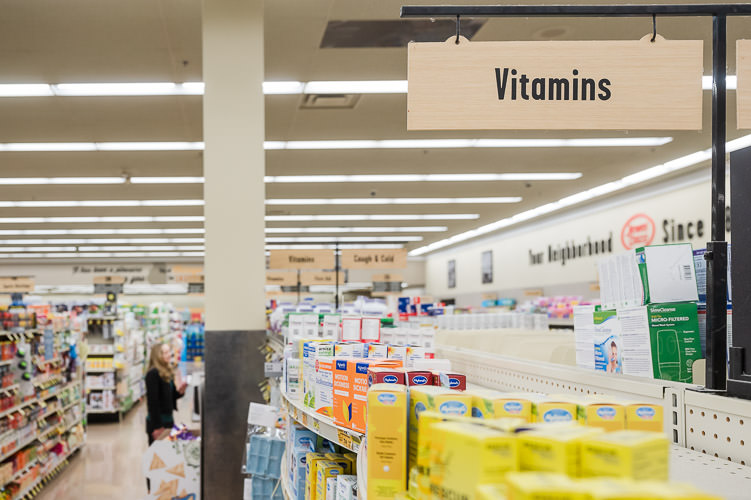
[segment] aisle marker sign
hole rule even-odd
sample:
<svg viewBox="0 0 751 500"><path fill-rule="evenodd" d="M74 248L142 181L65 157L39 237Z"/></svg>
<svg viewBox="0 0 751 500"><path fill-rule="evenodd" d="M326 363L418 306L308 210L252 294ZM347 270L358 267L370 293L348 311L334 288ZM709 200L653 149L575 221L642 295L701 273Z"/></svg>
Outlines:
<svg viewBox="0 0 751 500"><path fill-rule="evenodd" d="M701 130L702 124L703 40L666 40L658 36L655 42L650 42L651 34L639 40L617 41L544 41L470 42L462 37L457 45L454 36L445 42L411 42L408 47L408 130Z"/></svg>
<svg viewBox="0 0 751 500"><path fill-rule="evenodd" d="M374 249L353 249L351 250L342 250L341 259L341 266L345 269L395 269L406 268L407 264L407 249L382 250Z"/></svg>
<svg viewBox="0 0 751 500"><path fill-rule="evenodd" d="M334 250L270 250L269 265L270 269L332 269L335 267Z"/></svg>
<svg viewBox="0 0 751 500"><path fill-rule="evenodd" d="M336 283L336 271L307 271L301 273L301 285L330 285L334 286ZM339 271L339 285L343 285L345 282L345 275L344 271Z"/></svg>
<svg viewBox="0 0 751 500"><path fill-rule="evenodd" d="M266 271L266 284L269 285L292 286L297 286L297 273L292 271Z"/></svg>
<svg viewBox="0 0 751 500"><path fill-rule="evenodd" d="M751 129L751 40L737 40L736 45L736 64L737 86L736 94L737 96L737 129Z"/></svg>
<svg viewBox="0 0 751 500"><path fill-rule="evenodd" d="M0 277L0 293L29 293L34 291L35 287L34 279L30 277L12 276Z"/></svg>

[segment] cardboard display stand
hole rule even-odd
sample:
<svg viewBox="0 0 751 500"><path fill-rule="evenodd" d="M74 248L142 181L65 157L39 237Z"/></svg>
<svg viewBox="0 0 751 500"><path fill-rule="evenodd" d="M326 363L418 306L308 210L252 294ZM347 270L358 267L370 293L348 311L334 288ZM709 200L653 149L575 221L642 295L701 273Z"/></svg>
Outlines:
<svg viewBox="0 0 751 500"><path fill-rule="evenodd" d="M142 469L144 476L150 481L150 490L144 500L200 500L200 438L190 441L172 441L165 439L169 435L166 431L162 438L155 441L147 450L142 459ZM192 431L196 436L201 433L197 431Z"/></svg>

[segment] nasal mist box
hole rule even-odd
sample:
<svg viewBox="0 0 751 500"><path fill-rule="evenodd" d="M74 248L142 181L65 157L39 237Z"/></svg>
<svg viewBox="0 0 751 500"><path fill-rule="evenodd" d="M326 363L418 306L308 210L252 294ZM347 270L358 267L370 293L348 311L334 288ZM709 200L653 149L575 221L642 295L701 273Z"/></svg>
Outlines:
<svg viewBox="0 0 751 500"><path fill-rule="evenodd" d="M635 431L619 431L591 437L584 440L581 447L582 455L582 476L586 477L601 476L626 478L638 480L645 480L649 479L666 481L668 477L669 442L663 433Z"/></svg>
<svg viewBox="0 0 751 500"><path fill-rule="evenodd" d="M328 460L325 453L314 452L314 453L306 453L306 470L307 480L305 486L305 496L306 500L315 500L317 493L316 487L317 481L317 463L320 461L324 461Z"/></svg>
<svg viewBox="0 0 751 500"><path fill-rule="evenodd" d="M603 433L602 429L579 426L553 425L548 429L542 428L518 434L520 470L525 471L536 471L560 473L579 478L581 472L582 452L582 444L585 439Z"/></svg>
<svg viewBox="0 0 751 500"><path fill-rule="evenodd" d="M328 460L323 460L316 463L317 476L316 479L316 495L310 500L326 500L327 490L327 483L328 479L333 478L340 474L343 474L343 470L341 466L334 461Z"/></svg>
<svg viewBox="0 0 751 500"><path fill-rule="evenodd" d="M566 396L560 397L553 395L542 398L537 405L537 421L547 423L555 423L577 421L579 413L579 403L572 398Z"/></svg>
<svg viewBox="0 0 751 500"><path fill-rule="evenodd" d="M473 399L472 416L475 417L488 419L510 417L523 419L529 423L534 422L537 414L537 403L541 400L542 395L527 393L523 394L505 393L490 390L478 389L472 391Z"/></svg>
<svg viewBox="0 0 751 500"><path fill-rule="evenodd" d="M579 410L579 419L585 426L601 428L606 431L626 430L626 405L614 401L596 400L585 400L580 403Z"/></svg>
<svg viewBox="0 0 751 500"><path fill-rule="evenodd" d="M538 473L507 473L506 480L508 498L515 500L589 500L589 494L574 480L562 474Z"/></svg>
<svg viewBox="0 0 751 500"><path fill-rule="evenodd" d="M509 472L518 470L518 461L517 442L514 435L485 427L479 424L463 422L443 422L432 425L433 436L431 440L431 447L435 446L437 450L436 460L430 465L430 487L432 492L438 492L438 498L464 498L470 500L475 499L477 485L496 482Z"/></svg>
<svg viewBox="0 0 751 500"><path fill-rule="evenodd" d="M367 395L368 412L367 417L367 497L371 500L392 500L397 493L405 491L407 486L407 458L404 444L407 438L407 390L405 386L390 384L376 384L369 388Z"/></svg>
<svg viewBox="0 0 751 500"><path fill-rule="evenodd" d="M626 430L635 430L657 432L664 432L664 425L663 408L660 404L640 403L628 403L626 407Z"/></svg>
<svg viewBox="0 0 751 500"><path fill-rule="evenodd" d="M426 410L435 410L442 414L464 416L471 416L472 394L440 387L430 386L414 386L410 389L409 434L409 448L408 461L410 469L416 465L417 452L418 423L420 414Z"/></svg>

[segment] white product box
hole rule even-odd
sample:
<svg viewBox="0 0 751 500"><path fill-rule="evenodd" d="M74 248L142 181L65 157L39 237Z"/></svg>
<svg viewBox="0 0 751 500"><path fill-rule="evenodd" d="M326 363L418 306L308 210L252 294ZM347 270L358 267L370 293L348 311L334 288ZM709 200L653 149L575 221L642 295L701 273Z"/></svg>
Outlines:
<svg viewBox="0 0 751 500"><path fill-rule="evenodd" d="M287 358L285 361L285 385L287 397L298 402L302 397L301 382L301 360L294 358Z"/></svg>
<svg viewBox="0 0 751 500"><path fill-rule="evenodd" d="M388 356L388 346L385 344L373 343L363 345L367 345L368 352L367 353L367 358L378 359L386 359Z"/></svg>
<svg viewBox="0 0 751 500"><path fill-rule="evenodd" d="M421 360L428 359L433 355L430 353L424 347L418 346L408 346L406 353L406 362L405 364L407 368L414 368L414 362L417 360Z"/></svg>
<svg viewBox="0 0 751 500"><path fill-rule="evenodd" d="M325 339L336 340L340 340L340 330L341 316L334 314L325 314L323 318L322 337Z"/></svg>
<svg viewBox="0 0 751 500"><path fill-rule="evenodd" d="M615 310L608 310L604 311L593 311L593 317L594 331L593 336L594 358L594 366L595 370L618 374L622 373L622 360L623 344L621 330L621 325L617 314Z"/></svg>
<svg viewBox="0 0 751 500"><path fill-rule="evenodd" d="M309 313L303 315L304 329L304 334L306 338L320 338L319 329L319 317L317 313Z"/></svg>
<svg viewBox="0 0 751 500"><path fill-rule="evenodd" d="M381 332L381 325L380 318L368 317L362 317L361 335L360 340L363 342L380 342Z"/></svg>
<svg viewBox="0 0 751 500"><path fill-rule="evenodd" d="M326 500L337 500L337 477L326 478Z"/></svg>
<svg viewBox="0 0 751 500"><path fill-rule="evenodd" d="M407 346L389 345L388 348L388 359L395 359L402 360L406 367L407 353Z"/></svg>
<svg viewBox="0 0 751 500"><path fill-rule="evenodd" d="M343 317L341 325L342 330L341 341L359 341L361 333L361 318L357 317Z"/></svg>
<svg viewBox="0 0 751 500"><path fill-rule="evenodd" d="M582 306L574 306L573 310L576 351L576 364L580 367L592 370L595 368L594 355L594 342L595 328L593 314L596 307L592 305L586 305Z"/></svg>
<svg viewBox="0 0 751 500"><path fill-rule="evenodd" d="M354 475L337 475L337 500L357 500L357 477Z"/></svg>
<svg viewBox="0 0 751 500"><path fill-rule="evenodd" d="M304 338L304 319L301 314L291 313L288 317L288 336L289 334L288 340L292 342Z"/></svg>

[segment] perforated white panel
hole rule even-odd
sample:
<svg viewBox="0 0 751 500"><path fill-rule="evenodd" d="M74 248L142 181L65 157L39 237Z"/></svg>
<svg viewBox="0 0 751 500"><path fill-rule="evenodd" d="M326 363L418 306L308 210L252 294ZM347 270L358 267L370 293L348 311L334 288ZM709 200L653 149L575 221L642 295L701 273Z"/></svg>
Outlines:
<svg viewBox="0 0 751 500"><path fill-rule="evenodd" d="M744 465L751 465L751 401L737 399L691 391L685 391L686 446L690 449L735 462Z"/></svg>

